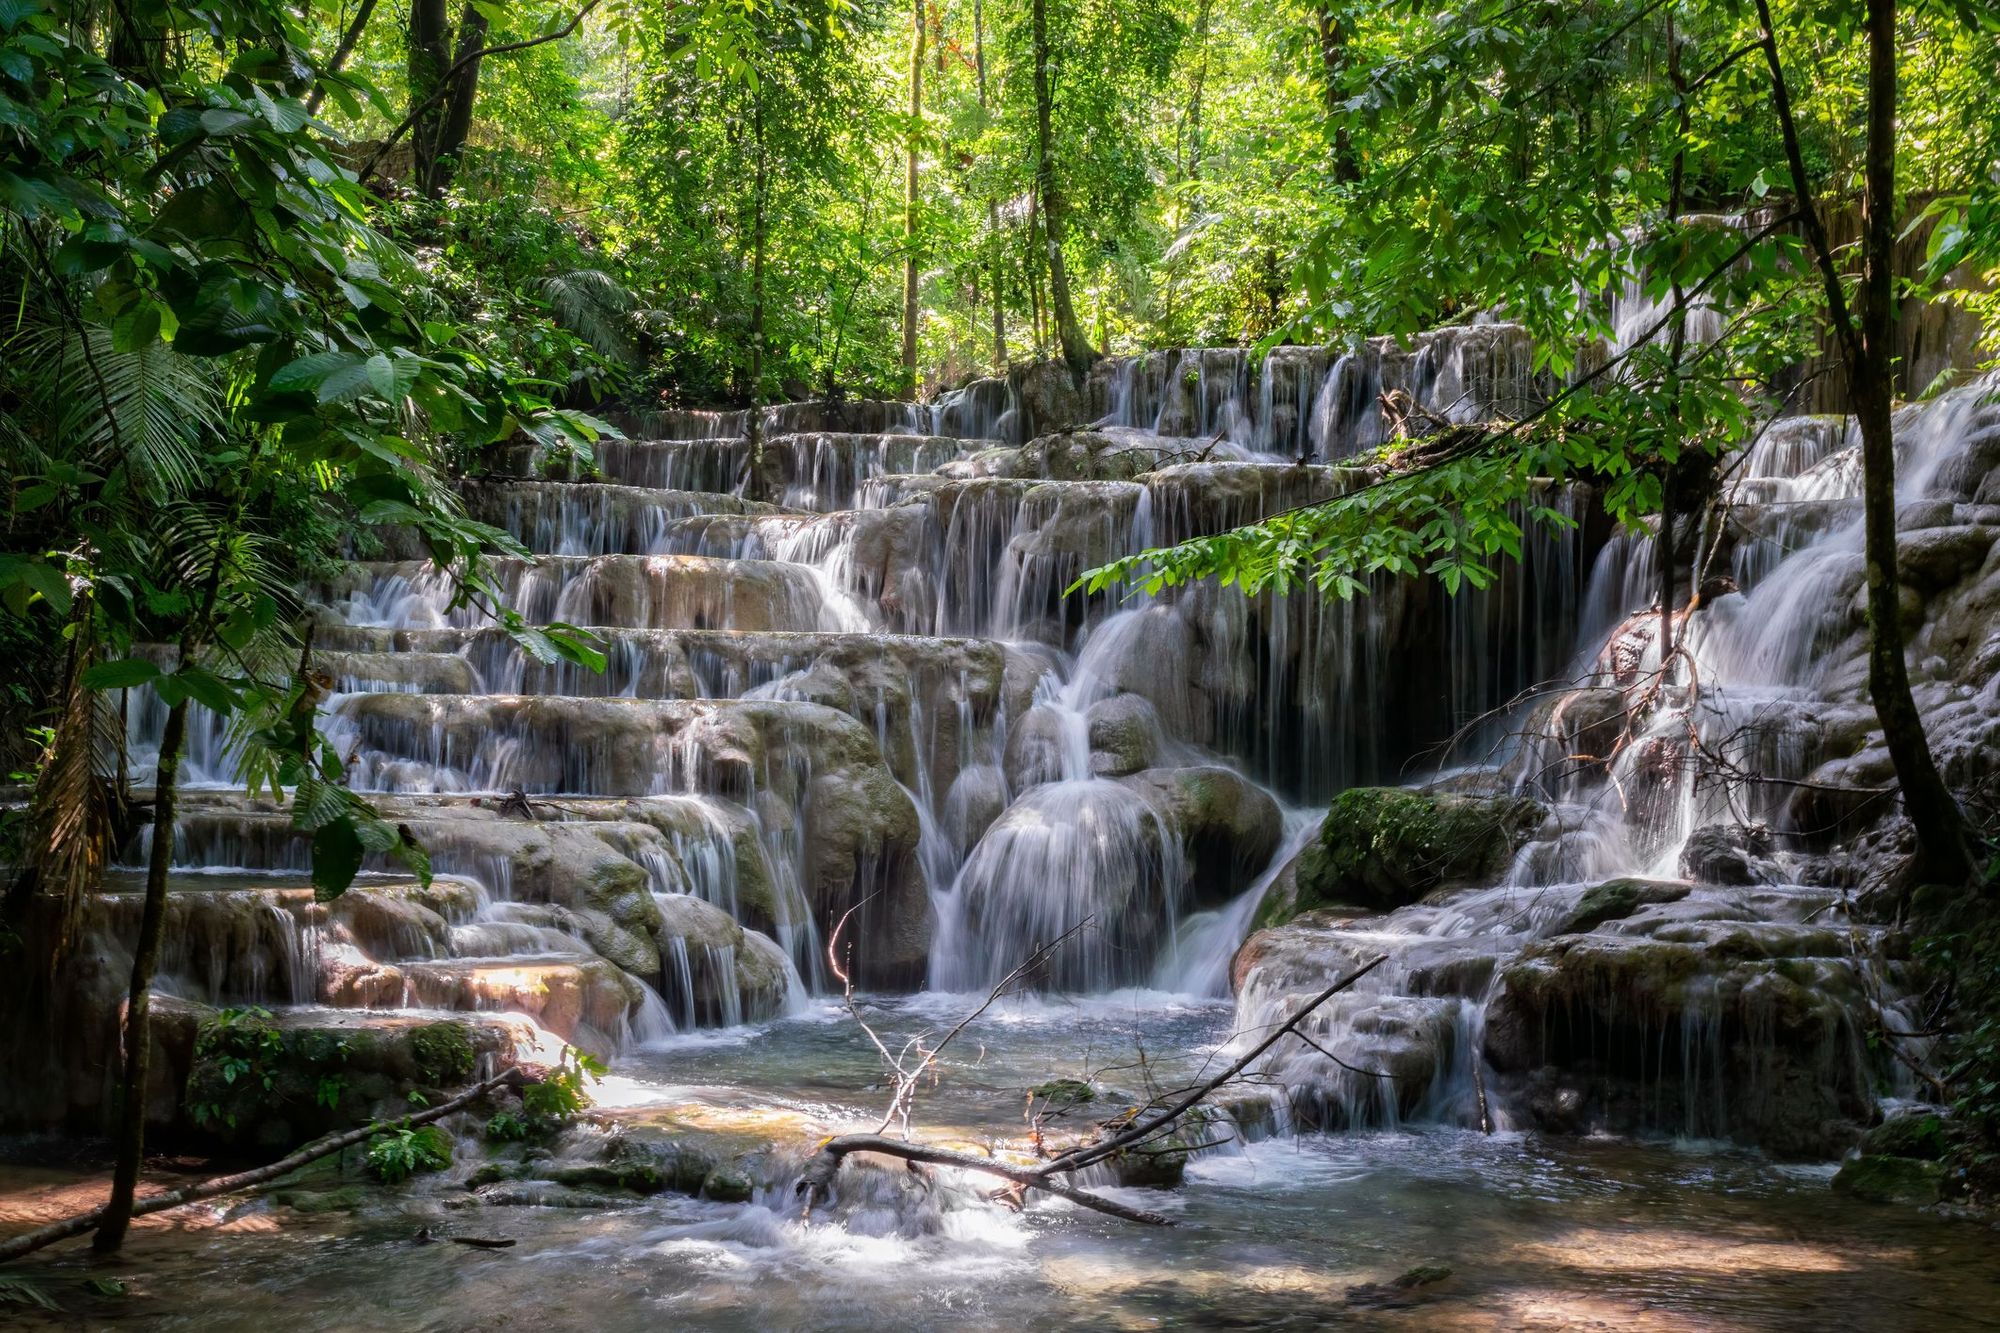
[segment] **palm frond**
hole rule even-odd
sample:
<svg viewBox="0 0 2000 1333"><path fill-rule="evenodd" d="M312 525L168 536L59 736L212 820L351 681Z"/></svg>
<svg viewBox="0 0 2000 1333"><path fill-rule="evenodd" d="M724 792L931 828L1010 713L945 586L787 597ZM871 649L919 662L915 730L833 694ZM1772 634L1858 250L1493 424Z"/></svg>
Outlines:
<svg viewBox="0 0 2000 1333"><path fill-rule="evenodd" d="M636 362L637 354L631 338L627 317L637 304L636 297L612 276L597 269L579 269L544 277L540 288L557 323L581 337L604 356L626 363Z"/></svg>
<svg viewBox="0 0 2000 1333"><path fill-rule="evenodd" d="M99 886L111 854L115 826L109 786L100 776L104 744L124 744L106 696L85 686L82 678L94 659L95 646L88 637L91 618L86 599L79 599L72 623L78 628L69 656L53 738L42 759L31 807L27 857L36 893L49 910L44 918L52 927L45 951L52 978L76 944L86 897Z"/></svg>
<svg viewBox="0 0 2000 1333"><path fill-rule="evenodd" d="M159 342L126 352L114 348L111 330L98 324L79 328L43 320L26 323L20 332L0 345L11 389L29 403L41 423L45 450L105 475L121 461L129 465L135 483L157 496L186 494L200 484L201 441L228 429L223 387L214 364L181 355Z"/></svg>

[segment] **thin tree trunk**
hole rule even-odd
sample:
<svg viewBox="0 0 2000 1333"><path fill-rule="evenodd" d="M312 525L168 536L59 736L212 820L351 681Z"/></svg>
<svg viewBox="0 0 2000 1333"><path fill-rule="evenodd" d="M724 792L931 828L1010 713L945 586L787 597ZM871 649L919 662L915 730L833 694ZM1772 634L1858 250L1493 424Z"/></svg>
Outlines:
<svg viewBox="0 0 2000 1333"><path fill-rule="evenodd" d="M410 129L412 160L411 181L417 188L427 193L438 153L443 115L444 90L441 84L450 64L450 39L446 0L410 0L406 60L406 78L413 117Z"/></svg>
<svg viewBox="0 0 2000 1333"><path fill-rule="evenodd" d="M1334 152L1334 176L1337 183L1352 183L1360 179L1360 170L1354 152L1343 106L1345 77L1349 62L1347 33L1336 4L1322 2L1316 10L1316 15L1323 77L1322 102L1324 114L1333 132Z"/></svg>
<svg viewBox="0 0 2000 1333"><path fill-rule="evenodd" d="M93 1245L100 1253L118 1250L128 1229L143 1153L151 1037L149 1023L151 988L158 962L166 912L167 882L173 854L177 776L189 702L184 697L168 710L156 767L154 823L140 931L131 968L124 1036L123 1080L115 1098L116 1158L111 1193Z"/></svg>
<svg viewBox="0 0 2000 1333"><path fill-rule="evenodd" d="M1893 284L1895 127L1897 92L1896 12L1894 0L1867 0L1866 21L1869 48L1862 274L1857 293L1858 315L1848 307L1834 254L1816 206L1792 110L1768 0L1757 0L1762 44L1772 79L1772 93L1806 242L1818 267L1847 374L1850 397L1861 439L1864 504L1864 546L1870 635L1869 689L1918 845L1911 870L1917 882L1963 883L1973 872L1966 819L1937 769L1910 686L1899 602L1892 408L1893 337L1896 314Z"/></svg>
<svg viewBox="0 0 2000 1333"><path fill-rule="evenodd" d="M321 79L336 74L343 68L357 45L376 6L377 0L362 0L355 15L320 74ZM316 114L324 99L325 91L323 84L316 82L306 101L306 108L309 114Z"/></svg>
<svg viewBox="0 0 2000 1333"><path fill-rule="evenodd" d="M1008 361L1006 347L1004 294L1004 252L997 198L989 196L987 203L991 271L992 309L993 367L997 373L1005 373ZM987 70L983 46L983 0L975 0L974 9L975 37L975 63L979 102L982 112L988 108Z"/></svg>
<svg viewBox="0 0 2000 1333"><path fill-rule="evenodd" d="M911 46L908 88L909 96L906 150L905 243L902 343L902 387L905 398L915 398L917 389L917 342L919 311L919 129L922 112L923 63L927 26L923 0L913 0Z"/></svg>
<svg viewBox="0 0 2000 1333"><path fill-rule="evenodd" d="M1048 267L1050 296L1061 352L1073 375L1080 379L1097 358L1080 326L1073 307L1063 250L1065 235L1065 201L1057 182L1054 158L1052 118L1053 102L1045 0L1032 0L1031 15L1037 131L1037 175Z"/></svg>
<svg viewBox="0 0 2000 1333"><path fill-rule="evenodd" d="M488 21L481 11L467 4L461 15L453 67L459 71L451 77L441 114L435 151L425 189L434 197L441 196L449 186L456 172L470 129L481 67Z"/></svg>
<svg viewBox="0 0 2000 1333"><path fill-rule="evenodd" d="M1047 344L1046 301L1042 285L1043 251L1040 242L1040 193L1038 182L1030 188L1030 204L1026 234L1027 243L1024 262L1029 298L1035 358L1039 360L1044 354Z"/></svg>
<svg viewBox="0 0 2000 1333"><path fill-rule="evenodd" d="M746 487L748 498L761 499L767 493L766 460L764 456L763 395L768 189L768 172L762 88L752 94L754 147L752 301L750 345L750 403L747 420L749 475Z"/></svg>
<svg viewBox="0 0 2000 1333"><path fill-rule="evenodd" d="M1673 320L1670 333L1665 430L1676 432L1674 458L1662 460L1662 509L1659 542L1661 582L1660 669L1664 685L1674 647L1674 611L1677 578L1675 525L1681 462L1678 456L1681 376L1681 360L1685 350L1687 327L1684 292L1677 255L1672 275ZM1669 78L1678 104L1676 145L1671 167L1666 224L1670 231L1677 229L1684 204L1685 174L1685 145L1690 127L1690 113L1675 26L1670 14L1666 22Z"/></svg>

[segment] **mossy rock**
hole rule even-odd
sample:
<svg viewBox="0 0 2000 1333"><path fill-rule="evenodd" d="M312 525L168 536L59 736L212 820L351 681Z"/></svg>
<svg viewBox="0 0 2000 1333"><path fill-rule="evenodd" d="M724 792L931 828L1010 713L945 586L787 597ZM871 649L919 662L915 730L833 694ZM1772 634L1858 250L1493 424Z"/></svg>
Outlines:
<svg viewBox="0 0 2000 1333"><path fill-rule="evenodd" d="M1689 885L1670 881L1659 881L1634 878L1619 878L1591 887L1584 892L1568 916L1555 924L1550 934L1574 934L1588 932L1607 922L1629 917L1642 906L1679 901L1691 892Z"/></svg>
<svg viewBox="0 0 2000 1333"><path fill-rule="evenodd" d="M747 1203L753 1198L754 1189L749 1179L739 1172L726 1168L719 1168L710 1172L702 1184L701 1192L702 1196L713 1201L732 1203Z"/></svg>
<svg viewBox="0 0 2000 1333"><path fill-rule="evenodd" d="M1860 1151L1865 1156L1882 1155L1934 1162L1943 1160L1948 1148L1946 1127L1942 1117L1932 1112L1916 1111L1894 1115L1869 1131L1861 1138Z"/></svg>
<svg viewBox="0 0 2000 1333"><path fill-rule="evenodd" d="M1336 796L1314 842L1304 849L1290 878L1290 892L1268 894L1255 923L1257 929L1284 923L1303 912L1330 906L1355 905L1384 912L1412 903L1437 890L1498 880L1512 856L1543 822L1547 812L1533 800L1434 793L1402 788L1354 788Z"/></svg>
<svg viewBox="0 0 2000 1333"><path fill-rule="evenodd" d="M507 1035L502 1028L465 1019L413 1024L386 1016L288 1014L274 1018L259 1011L225 1011L203 1022L182 1096L190 1118L203 1133L228 1146L283 1151L322 1134L376 1117L392 1119L407 1112L413 1091L432 1104L472 1081L482 1051L497 1054Z"/></svg>
<svg viewBox="0 0 2000 1333"><path fill-rule="evenodd" d="M417 1028L410 1032L408 1039L419 1077L428 1083L443 1086L462 1082L474 1072L476 1056L469 1033L463 1025L455 1022L441 1022Z"/></svg>
<svg viewBox="0 0 2000 1333"><path fill-rule="evenodd" d="M1866 1202L1905 1205L1935 1204L1941 1199L1946 1169L1938 1162L1878 1154L1865 1154L1845 1161L1833 1181L1833 1190Z"/></svg>
<svg viewBox="0 0 2000 1333"><path fill-rule="evenodd" d="M302 1214L317 1214L355 1211L367 1203L375 1191L368 1185L350 1184L328 1189L299 1189L280 1191L270 1196L273 1201Z"/></svg>
<svg viewBox="0 0 2000 1333"><path fill-rule="evenodd" d="M1113 1172L1119 1185L1127 1187L1175 1188L1183 1184L1188 1155L1178 1137L1172 1137L1161 1146L1126 1149L1115 1154L1105 1162Z"/></svg>
<svg viewBox="0 0 2000 1333"><path fill-rule="evenodd" d="M1093 1101L1096 1094L1086 1081L1068 1078L1060 1078L1046 1082L1031 1089L1032 1095L1039 1101L1061 1105L1082 1104Z"/></svg>

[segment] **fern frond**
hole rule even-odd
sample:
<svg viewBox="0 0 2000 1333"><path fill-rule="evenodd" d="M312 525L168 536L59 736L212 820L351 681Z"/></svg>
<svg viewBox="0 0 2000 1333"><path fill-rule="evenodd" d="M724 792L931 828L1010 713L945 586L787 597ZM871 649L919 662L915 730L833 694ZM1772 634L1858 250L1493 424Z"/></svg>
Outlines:
<svg viewBox="0 0 2000 1333"><path fill-rule="evenodd" d="M541 291L557 323L585 340L602 355L628 364L636 361L638 355L632 341L627 317L637 304L637 297L610 275L597 269L579 269L542 278Z"/></svg>

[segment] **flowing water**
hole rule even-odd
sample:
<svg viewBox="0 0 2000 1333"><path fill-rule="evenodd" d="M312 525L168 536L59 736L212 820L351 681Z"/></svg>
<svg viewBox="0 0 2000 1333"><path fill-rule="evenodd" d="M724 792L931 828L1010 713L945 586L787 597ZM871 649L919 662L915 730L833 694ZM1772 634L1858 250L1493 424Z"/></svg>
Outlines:
<svg viewBox="0 0 2000 1333"><path fill-rule="evenodd" d="M1623 921L1583 937L1598 956L1584 1012L1523 1009L1523 967L1558 977L1590 950L1547 955L1595 884L1618 875L1682 878L1685 852L1718 820L1758 820L1785 831L1788 808L1693 776L1684 737L1699 735L1747 769L1803 779L1828 757L1828 726L1855 710L1836 644L1858 559L1850 442L1840 424L1805 417L1773 426L1750 452L1729 531L1691 534L1704 576L1727 566L1743 595L1722 594L1682 626L1688 656L1672 668L1627 745L1600 764L1571 763L1588 700L1620 699L1658 669L1650 544L1605 532L1574 490L1546 498L1584 521L1566 532L1536 531L1503 578L1483 594L1390 584L1347 604L1202 588L1119 602L1066 591L1084 568L1336 493L1355 477L1334 465L1380 443L1409 411L1449 422L1517 415L1549 392L1518 328L1448 329L1405 347L1189 351L1115 361L1095 381L1100 430L1053 443L1013 439L1024 411L1002 385L977 385L933 407L772 408L761 478L736 414L669 414L603 452L602 481L490 480L466 488L473 514L509 528L539 557L496 564L511 603L530 621L588 626L605 644L602 675L541 662L455 603L447 581L393 548L323 590L324 710L351 779L429 846L444 889L424 898L380 868L345 904L315 905L301 880L306 852L280 811L233 793L229 737L191 727L186 816L175 835L180 934L165 987L189 1002L258 1003L317 1021L468 1011L516 1026L519 1045L574 1041L612 1057L603 1132L694 1136L743 1154L756 1200L746 1206L664 1197L619 1207L459 1209L467 1169L350 1219L153 1233L135 1251L145 1311L199 1326L1150 1327L1418 1320L1416 1327L1820 1327L1864 1294L1886 1328L1948 1320L1994 1304L1985 1234L1865 1209L1827 1192L1831 1166L1784 1166L1730 1140L1776 1143L1789 1124L1744 1085L1795 1071L1772 968L1823 999L1809 1073L1840 1102L1828 1115L1865 1118L1892 1071L1862 1039L1909 1021L1892 973L1856 945L1840 884L1772 854L1748 883L1680 882ZM837 1000L844 973L891 1048L946 1028L1045 943L1078 932L959 1039L913 1118L924 1136L981 1145L1019 1140L1027 1089L1085 1077L1107 1102L1174 1086L1225 1060L1349 965L1389 958L1229 1095L1179 1191L1122 1190L1188 1225L1157 1233L1039 1202L1023 1216L983 1200L977 1181L849 1166L838 1199L809 1222L790 1190L816 1137L875 1125L888 1098L875 1048ZM1316 921L1269 936L1231 967L1267 889L1311 837L1333 792L1450 766L1450 782L1540 798L1549 812L1500 880L1379 916ZM1912 409L1899 423L1908 499L1936 500L1942 476L1994 428L1979 392ZM1590 1064L1618 1086L1593 1125L1620 1136L1549 1137L1540 1062ZM1708 949L1672 1002L1644 988L1649 950ZM422 1221L520 1239L503 1255L415 1244ZM130 929L129 894L99 903L101 959L113 976ZM152 762L162 711L135 694L130 739L141 771ZM1411 1293L1369 1287L1426 1262L1453 1276Z"/></svg>

